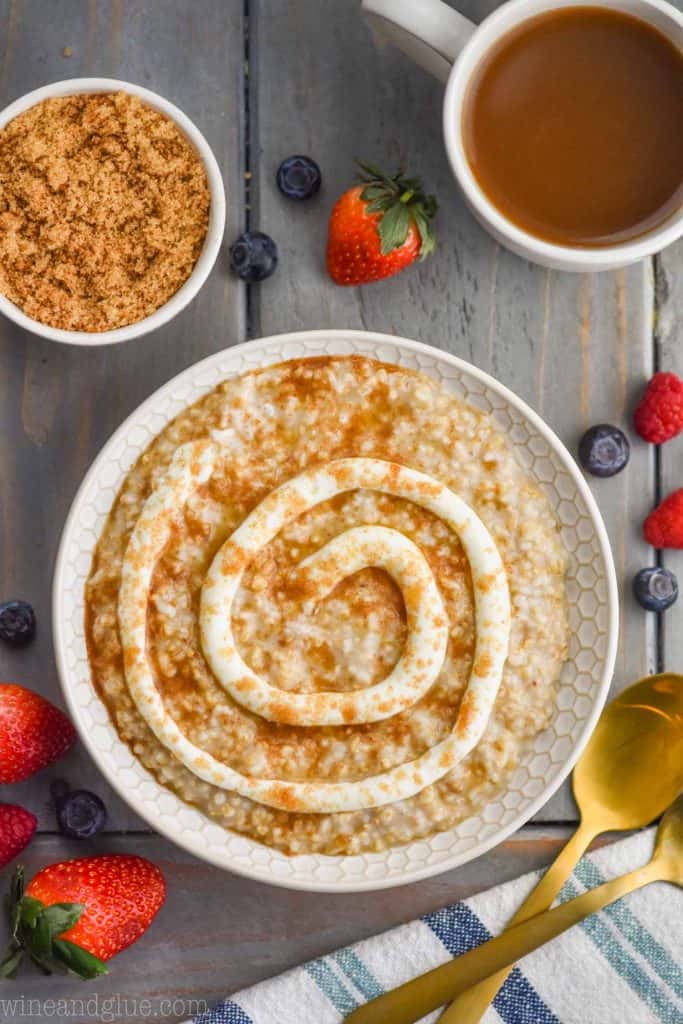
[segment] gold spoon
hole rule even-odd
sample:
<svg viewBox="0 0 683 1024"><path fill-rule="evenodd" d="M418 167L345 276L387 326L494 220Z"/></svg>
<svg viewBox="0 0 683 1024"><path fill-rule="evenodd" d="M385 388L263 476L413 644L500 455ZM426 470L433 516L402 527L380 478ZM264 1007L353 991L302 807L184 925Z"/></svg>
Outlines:
<svg viewBox="0 0 683 1024"><path fill-rule="evenodd" d="M578 861L595 837L606 831L641 828L660 815L683 788L683 676L663 674L646 678L626 689L606 707L590 740L573 772L573 790L580 817L580 826L508 925L515 925L547 909L551 904ZM442 1015L439 1024L477 1024L510 972L505 969L459 997Z"/></svg>
<svg viewBox="0 0 683 1024"><path fill-rule="evenodd" d="M604 831L640 828L661 814L683 787L683 675L661 674L644 679L625 690L606 707L591 738L574 771L573 787L580 814L580 826L512 920L511 925L520 923L548 908L591 841ZM480 1019L509 972L507 968L463 996L442 1016L442 1024L472 1024ZM419 987L426 1000L431 984L440 986L441 1002L430 1004L433 1009L454 997L455 991L448 988L448 978L457 972L457 960L443 965L431 973L406 984Z"/></svg>
<svg viewBox="0 0 683 1024"><path fill-rule="evenodd" d="M654 881L667 881L683 887L683 793L671 806L660 822L653 856L646 865L581 895L555 908L510 928L501 935L460 956L448 966L454 968L445 979L438 968L414 981L401 986L352 1012L346 1019L346 1024L412 1024L444 1003L448 998L458 994L533 951L590 915L635 890Z"/></svg>

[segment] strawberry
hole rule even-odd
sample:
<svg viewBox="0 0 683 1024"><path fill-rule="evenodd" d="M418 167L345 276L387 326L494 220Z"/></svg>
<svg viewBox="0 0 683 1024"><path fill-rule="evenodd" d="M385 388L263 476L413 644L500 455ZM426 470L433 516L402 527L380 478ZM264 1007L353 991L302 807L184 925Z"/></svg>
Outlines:
<svg viewBox="0 0 683 1024"><path fill-rule="evenodd" d="M634 421L637 432L645 441L660 445L678 435L683 429L683 381L676 374L668 372L658 372L651 379L634 413Z"/></svg>
<svg viewBox="0 0 683 1024"><path fill-rule="evenodd" d="M4 867L11 861L27 846L34 834L37 826L37 818L21 806L9 804L0 804L0 868Z"/></svg>
<svg viewBox="0 0 683 1024"><path fill-rule="evenodd" d="M646 519L643 528L645 538L649 544L658 549L667 548L683 548L683 488L671 493L657 508L652 511Z"/></svg>
<svg viewBox="0 0 683 1024"><path fill-rule="evenodd" d="M58 758L71 746L77 736L74 727L64 713L42 697L18 685L10 684L0 684L0 783L11 783L26 779Z"/></svg>
<svg viewBox="0 0 683 1024"><path fill-rule="evenodd" d="M166 884L161 871L149 861L138 856L110 854L63 861L41 869L24 890L23 870L17 868L7 902L12 939L0 966L0 977L14 977L25 952L45 972L68 971L85 979L108 973L105 962L136 941L148 928L165 900Z"/></svg>
<svg viewBox="0 0 683 1024"><path fill-rule="evenodd" d="M419 258L423 259L433 251L435 244L430 222L438 209L435 197L424 194L418 179L404 177L402 170L390 177L371 165L357 161L363 173L360 184L347 190L338 200L332 211L328 227L327 269L334 282L341 285L359 285L389 277L399 272Z"/></svg>

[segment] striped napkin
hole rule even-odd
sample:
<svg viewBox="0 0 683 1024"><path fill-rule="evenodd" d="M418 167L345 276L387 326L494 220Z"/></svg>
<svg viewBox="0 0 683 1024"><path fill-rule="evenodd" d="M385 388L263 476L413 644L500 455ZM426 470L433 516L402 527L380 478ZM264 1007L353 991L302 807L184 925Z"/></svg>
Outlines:
<svg viewBox="0 0 683 1024"><path fill-rule="evenodd" d="M528 957L512 973L482 1020L491 1024L683 1024L683 891L659 882L624 898ZM540 877L534 872L347 948L335 952L242 991L195 1019L194 1024L337 1024L358 1005L407 980L466 951L500 931ZM582 859L560 895L561 902L647 862L653 848L653 828L612 844ZM438 1019L437 1012L423 1019L430 1024Z"/></svg>

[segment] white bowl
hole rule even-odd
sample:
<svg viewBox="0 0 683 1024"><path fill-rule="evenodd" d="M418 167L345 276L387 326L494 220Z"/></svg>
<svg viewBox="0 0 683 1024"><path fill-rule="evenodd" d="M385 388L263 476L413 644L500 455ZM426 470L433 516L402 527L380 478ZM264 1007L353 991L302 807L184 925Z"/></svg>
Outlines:
<svg viewBox="0 0 683 1024"><path fill-rule="evenodd" d="M15 304L0 293L0 311L20 326L35 334L54 341L83 346L100 346L124 341L147 334L169 321L193 299L206 279L217 257L224 232L226 203L222 177L216 160L205 138L189 118L179 109L156 93L129 82L103 78L78 78L56 82L37 89L19 98L0 112L0 131L14 118L45 99L84 93L112 92L121 91L137 96L151 107L170 118L194 146L205 168L211 199L208 229L201 253L189 277L174 295L152 314L132 324L112 330L100 332L72 331L51 327L28 316Z"/></svg>
<svg viewBox="0 0 683 1024"><path fill-rule="evenodd" d="M66 522L57 559L53 589L53 625L57 664L68 708L84 742L103 774L126 802L154 828L195 855L215 865L264 882L302 890L345 892L378 889L412 882L461 865L498 844L535 814L568 775L593 729L606 698L613 671L618 633L618 601L615 573L607 536L598 508L578 467L557 437L529 407L491 377L458 358L422 344L385 335L350 330L301 332L252 341L215 354L188 369L157 391L132 414L106 444L81 485ZM558 686L556 708L551 724L531 745L503 793L477 815L450 830L380 853L336 857L317 855L290 857L226 830L158 784L120 740L91 684L84 632L84 585L90 570L93 551L119 487L138 456L171 419L227 377L286 359L327 354L363 354L426 372L474 404L490 412L512 442L518 458L544 490L558 520L569 557L567 589L570 630L569 656Z"/></svg>

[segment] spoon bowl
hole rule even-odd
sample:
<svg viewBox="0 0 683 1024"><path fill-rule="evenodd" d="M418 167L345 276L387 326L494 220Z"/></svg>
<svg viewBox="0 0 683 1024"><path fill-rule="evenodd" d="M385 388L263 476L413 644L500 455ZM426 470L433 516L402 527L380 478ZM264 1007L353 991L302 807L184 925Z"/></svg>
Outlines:
<svg viewBox="0 0 683 1024"><path fill-rule="evenodd" d="M597 832L641 828L659 816L683 788L683 676L666 673L646 678L631 686L607 705L574 771L573 790L583 821L600 822Z"/></svg>

